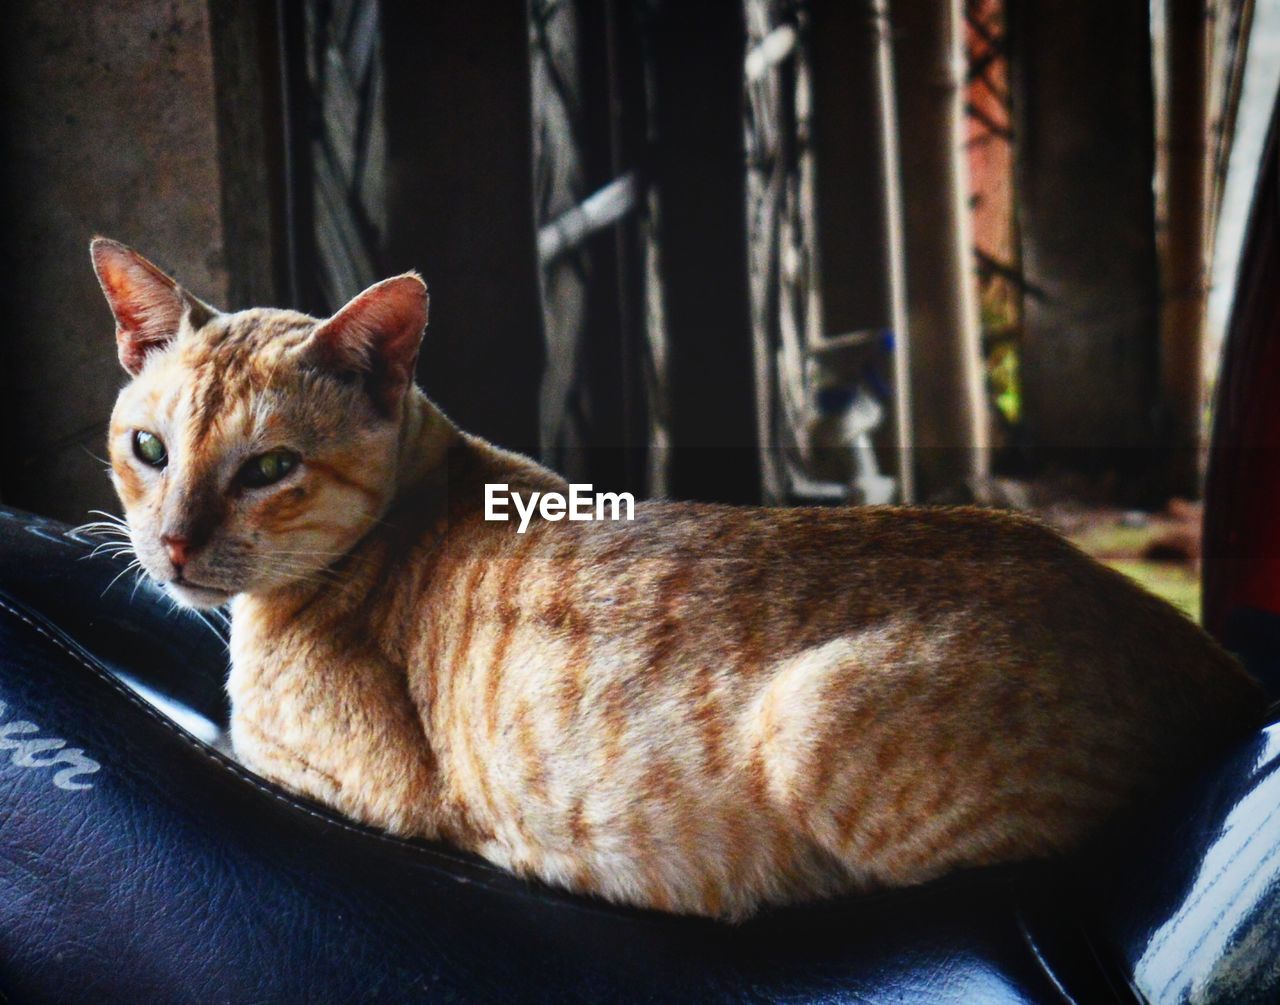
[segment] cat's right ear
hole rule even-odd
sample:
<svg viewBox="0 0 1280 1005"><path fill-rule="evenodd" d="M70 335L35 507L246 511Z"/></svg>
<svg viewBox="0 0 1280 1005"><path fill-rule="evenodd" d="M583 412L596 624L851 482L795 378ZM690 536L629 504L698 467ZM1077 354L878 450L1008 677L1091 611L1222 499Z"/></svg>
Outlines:
<svg viewBox="0 0 1280 1005"><path fill-rule="evenodd" d="M132 375L138 375L148 352L165 347L177 334L184 314L190 313L197 327L214 314L214 310L191 295L157 267L132 249L114 240L98 237L91 242L90 249L93 267L116 322L116 335L119 359L124 369Z"/></svg>

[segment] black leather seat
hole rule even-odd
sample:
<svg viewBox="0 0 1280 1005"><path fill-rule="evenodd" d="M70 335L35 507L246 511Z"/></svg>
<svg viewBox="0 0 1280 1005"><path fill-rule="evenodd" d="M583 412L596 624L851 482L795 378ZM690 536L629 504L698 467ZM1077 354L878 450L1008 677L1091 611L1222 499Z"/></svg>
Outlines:
<svg viewBox="0 0 1280 1005"><path fill-rule="evenodd" d="M1280 990L1280 725L1258 732L1172 803L1139 816L1084 864L982 871L907 891L772 913L739 927L618 909L528 884L447 847L394 840L345 822L250 775L215 749L224 718L225 645L210 627L171 606L146 583L111 582L120 566L88 555L91 546L47 521L0 510L0 995L14 1002L704 1001L872 1002L1277 1001ZM179 716L186 729L138 695L141 690Z"/></svg>

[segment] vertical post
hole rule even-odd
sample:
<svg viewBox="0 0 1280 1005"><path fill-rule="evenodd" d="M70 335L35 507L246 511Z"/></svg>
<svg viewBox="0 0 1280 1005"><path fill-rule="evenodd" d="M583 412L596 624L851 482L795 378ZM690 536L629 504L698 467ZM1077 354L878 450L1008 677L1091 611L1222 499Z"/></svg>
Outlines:
<svg viewBox="0 0 1280 1005"><path fill-rule="evenodd" d="M981 342L972 269L972 240L968 203L968 171L963 149L963 102L965 75L962 0L940 0L932 4L894 0L892 7L895 64L913 69L896 77L896 96L903 143L901 156L906 270L907 311L911 327L911 391L914 458L919 496L925 499L958 483L986 475L989 443L983 379Z"/></svg>
<svg viewBox="0 0 1280 1005"><path fill-rule="evenodd" d="M1207 292L1206 213L1209 178L1207 92L1211 25L1205 0L1164 0L1164 75L1167 99L1161 104L1162 172L1160 264L1161 268L1160 383L1170 449L1164 473L1169 491L1186 496L1198 494L1200 421L1203 399L1203 342Z"/></svg>
<svg viewBox="0 0 1280 1005"><path fill-rule="evenodd" d="M647 434L648 408L643 371L643 343L646 311L641 215L637 210L616 225L613 236L616 302L613 308L617 326L618 380L620 387L619 437L625 451L622 485L637 494L647 494L648 440ZM605 0L604 13L608 74L610 173L614 179L640 162L644 155L648 120L645 102L642 48L632 8L616 0Z"/></svg>
<svg viewBox="0 0 1280 1005"><path fill-rule="evenodd" d="M418 268L431 289L431 321L418 367L424 388L462 427L506 446L538 452L538 393L544 353L534 220L528 18L525 0L501 0L491 3L384 4L382 41L386 91L388 218L386 257L390 270Z"/></svg>
<svg viewBox="0 0 1280 1005"><path fill-rule="evenodd" d="M290 295L286 207L283 78L277 63L280 47L280 26L275 6L244 0L209 4L212 63L215 85L219 167L222 178L222 213L229 292L224 307L231 309L280 303Z"/></svg>
<svg viewBox="0 0 1280 1005"><path fill-rule="evenodd" d="M1158 361L1158 289L1154 229L1154 132L1148 4L1105 0L1009 0L1017 194L1027 289L1022 373L1027 437L1038 459L1085 470L1118 472L1133 500L1150 499Z"/></svg>
<svg viewBox="0 0 1280 1005"><path fill-rule="evenodd" d="M646 436L640 360L645 305L638 197L630 200L624 215L565 250L543 256L541 277L547 356L541 395L542 459L570 479L591 482L600 488L645 494ZM629 6L613 0L585 3L533 3L531 49L534 106L536 221L540 229L556 228L612 189L642 190L643 182L635 168L642 161L646 125L640 40Z"/></svg>
<svg viewBox="0 0 1280 1005"><path fill-rule="evenodd" d="M895 335L893 420L900 499L909 502L913 497L910 361L903 253L902 214L892 52L886 0L812 0L810 52L813 74L813 137L821 336L831 337L866 328L890 328Z"/></svg>
<svg viewBox="0 0 1280 1005"><path fill-rule="evenodd" d="M655 139L651 164L659 210L658 233L668 353L669 425L672 446L668 474L669 493L678 498L743 503L759 501L760 489L746 241L743 116L745 29L741 5L720 0L683 0L661 5L652 15L648 31Z"/></svg>
<svg viewBox="0 0 1280 1005"><path fill-rule="evenodd" d="M227 3L208 5L218 129L218 162L224 187L221 193L228 295L223 307L234 309L281 302L289 295L288 242L285 220L283 79L276 64L280 51L279 24L273 4L253 4L247 0L231 0Z"/></svg>
<svg viewBox="0 0 1280 1005"><path fill-rule="evenodd" d="M802 323L796 321L809 297L808 276L797 267L783 269L783 241L793 246L803 241L801 226L787 225L805 219L799 210L805 180L799 119L801 102L807 99L807 91L801 92L797 64L802 51L798 26L788 16L781 0L743 0L750 49L744 59L748 242L755 377L757 434L760 443L761 487L764 504L777 506L788 499L789 477L783 449L785 415L783 382L803 382L803 373L793 373L800 347L786 344L795 341Z"/></svg>
<svg viewBox="0 0 1280 1005"><path fill-rule="evenodd" d="M573 1L530 0L529 9L529 62L531 85L533 211L535 228L548 226L579 204L599 181L592 173L599 147L587 104L601 90L597 80L589 80L587 65L600 55L600 47L583 27L585 12ZM539 264L544 356L539 395L539 438L541 459L572 481L609 481L590 469L597 452L590 450L592 433L600 424L593 386L585 372L593 369L586 357L592 346L587 331L598 327L591 294L598 285L595 257L582 244Z"/></svg>
<svg viewBox="0 0 1280 1005"><path fill-rule="evenodd" d="M282 213L285 302L299 310L320 313L327 306L320 288L315 226L313 168L311 162L312 94L307 71L307 47L306 12L302 4L287 0L276 0L276 29L281 127L280 132Z"/></svg>

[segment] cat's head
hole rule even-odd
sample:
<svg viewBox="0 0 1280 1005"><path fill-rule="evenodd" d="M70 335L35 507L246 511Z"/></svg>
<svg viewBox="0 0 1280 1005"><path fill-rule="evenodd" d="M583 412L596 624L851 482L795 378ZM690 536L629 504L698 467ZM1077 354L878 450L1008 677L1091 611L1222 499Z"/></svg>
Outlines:
<svg viewBox="0 0 1280 1005"><path fill-rule="evenodd" d="M217 606L238 593L260 593L317 577L360 538L383 513L393 494L402 415L427 314L427 289L416 273L395 277L371 287L325 321L287 310L257 309L223 314L195 298L143 257L117 242L99 238L90 246L94 267L115 318L119 359L133 380L120 391L110 423L109 446L113 481L125 511L132 543L142 567L178 601L193 607Z"/></svg>

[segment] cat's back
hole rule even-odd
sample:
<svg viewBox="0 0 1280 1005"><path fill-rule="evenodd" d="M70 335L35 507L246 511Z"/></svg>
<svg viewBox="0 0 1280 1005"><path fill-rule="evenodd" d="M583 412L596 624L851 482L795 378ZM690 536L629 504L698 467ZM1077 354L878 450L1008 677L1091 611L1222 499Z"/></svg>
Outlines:
<svg viewBox="0 0 1280 1005"><path fill-rule="evenodd" d="M461 452L450 472L448 519L437 526L415 609L436 612L427 619L452 650L494 650L505 658L511 646L529 645L571 655L575 664L610 665L640 686L680 688L683 680L714 665L718 673L758 678L787 660L841 639L863 649L871 664L897 672L921 665L951 688L990 698L983 688L1007 691L1009 681L1021 682L1046 706L1064 698L1098 709L1094 722L1136 721L1145 727L1215 736L1236 731L1263 706L1259 687L1189 618L1086 555L1033 517L974 507L743 507L664 501L638 502L632 519L548 520L536 515L521 529L515 520L487 521L482 502L488 484L506 483L512 491L567 491L561 478L514 454L484 449Z"/></svg>
<svg viewBox="0 0 1280 1005"><path fill-rule="evenodd" d="M778 877L799 868L786 851L797 836L845 862L853 881L873 885L915 882L949 868L1064 851L1138 791L1205 756L1250 725L1261 707L1260 693L1232 660L1186 617L1083 554L1033 519L973 509L767 509L652 502L636 504L633 520L489 521L477 505L456 505L420 567L431 567L414 607L410 686L458 803L478 822L471 844L512 867L549 871L548 846L576 847L587 823L644 869L666 862L650 902L668 903L708 870ZM745 900L785 896L763 878L738 892ZM452 499L479 498L484 486L453 481ZM517 840L490 837L515 820L530 830ZM799 877L818 892L830 878ZM501 474L509 485L524 477L516 467ZM564 868L587 869L575 852Z"/></svg>
<svg viewBox="0 0 1280 1005"><path fill-rule="evenodd" d="M1234 661L1185 615L1085 554L1033 517L968 507L762 508L654 501L637 503L633 520L532 521L523 534L511 523L472 522L469 545L452 549L465 584L500 597L501 616L514 621L517 606L552 630L571 630L588 639L620 641L650 666L672 662L694 666L718 649L744 669L765 665L844 636L893 635L946 653L949 666L998 671L1013 664L1084 686L1131 687L1136 694L1155 689L1161 702L1184 700L1238 721L1241 706L1261 707L1260 691Z"/></svg>
<svg viewBox="0 0 1280 1005"><path fill-rule="evenodd" d="M849 640L895 689L927 688L920 672L948 692L970 691L973 715L981 715L984 700L1007 708L1014 687L1034 696L1047 720L1077 718L1071 728L1101 736L1117 723L1152 736L1148 747L1174 771L1255 723L1264 704L1261 689L1217 643L1180 611L1090 557L1033 517L982 509L889 507L773 509L656 502L639 505L634 524L580 524L576 540L556 542L558 531L544 530L551 553L577 558L550 562L555 576L574 583L585 608L618 610L620 627L633 617L649 637L664 640L654 653L698 662L718 647L744 668L771 666L838 639Z"/></svg>

